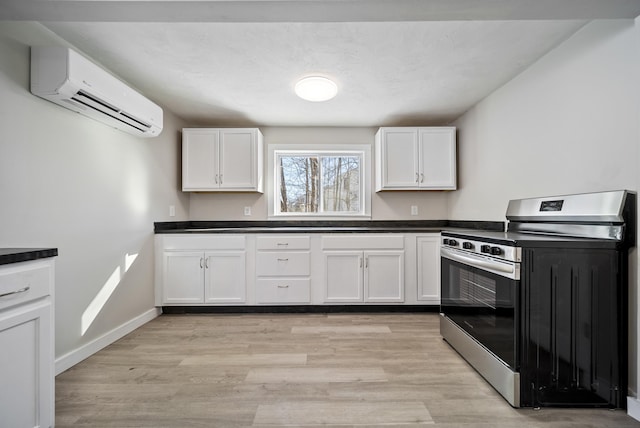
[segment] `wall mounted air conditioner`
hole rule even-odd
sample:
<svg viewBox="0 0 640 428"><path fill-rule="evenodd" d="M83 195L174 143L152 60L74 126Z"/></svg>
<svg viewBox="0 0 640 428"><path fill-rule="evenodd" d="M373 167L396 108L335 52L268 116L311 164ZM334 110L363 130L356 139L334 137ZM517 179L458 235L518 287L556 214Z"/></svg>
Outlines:
<svg viewBox="0 0 640 428"><path fill-rule="evenodd" d="M163 126L163 112L160 107L107 72L71 49L64 47L31 47L31 93L133 135L144 137L154 137L159 135Z"/></svg>

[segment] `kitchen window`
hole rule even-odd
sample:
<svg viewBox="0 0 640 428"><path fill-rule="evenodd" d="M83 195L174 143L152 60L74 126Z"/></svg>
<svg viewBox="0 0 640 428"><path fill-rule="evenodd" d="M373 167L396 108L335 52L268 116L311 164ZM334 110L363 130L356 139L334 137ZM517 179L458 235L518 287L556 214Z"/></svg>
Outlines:
<svg viewBox="0 0 640 428"><path fill-rule="evenodd" d="M368 217L370 209L368 191L370 184L367 178L370 162L370 146L330 146L318 145L311 148L307 145L304 150L298 145L281 145L269 148L269 176L270 216L277 217L323 218Z"/></svg>

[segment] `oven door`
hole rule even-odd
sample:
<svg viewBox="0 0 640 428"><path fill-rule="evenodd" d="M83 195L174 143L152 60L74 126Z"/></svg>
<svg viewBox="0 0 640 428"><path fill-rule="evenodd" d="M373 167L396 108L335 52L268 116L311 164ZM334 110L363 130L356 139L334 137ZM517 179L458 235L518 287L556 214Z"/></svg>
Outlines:
<svg viewBox="0 0 640 428"><path fill-rule="evenodd" d="M517 346L519 285L519 263L508 262L449 248L441 248L441 312L514 371L518 370Z"/></svg>

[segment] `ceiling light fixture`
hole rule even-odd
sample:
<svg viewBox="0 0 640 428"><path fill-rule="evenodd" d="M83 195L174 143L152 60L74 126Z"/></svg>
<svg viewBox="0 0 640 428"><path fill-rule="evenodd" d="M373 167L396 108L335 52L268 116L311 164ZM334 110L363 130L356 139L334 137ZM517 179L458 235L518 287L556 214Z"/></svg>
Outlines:
<svg viewBox="0 0 640 428"><path fill-rule="evenodd" d="M320 102L329 100L336 96L338 89L336 83L326 77L316 76L310 76L300 79L295 86L295 93L301 98L308 101L316 102Z"/></svg>

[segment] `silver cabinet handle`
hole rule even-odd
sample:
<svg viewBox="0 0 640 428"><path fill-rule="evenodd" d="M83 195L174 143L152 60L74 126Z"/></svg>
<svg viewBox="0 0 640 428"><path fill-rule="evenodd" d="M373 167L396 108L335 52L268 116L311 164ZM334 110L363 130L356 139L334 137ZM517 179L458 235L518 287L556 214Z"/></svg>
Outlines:
<svg viewBox="0 0 640 428"><path fill-rule="evenodd" d="M424 174L422 173L420 173L420 183L423 183L424 181Z"/></svg>
<svg viewBox="0 0 640 428"><path fill-rule="evenodd" d="M277 246L286 246L290 245L286 242L284 243L277 243Z"/></svg>
<svg viewBox="0 0 640 428"><path fill-rule="evenodd" d="M362 258L359 258L359 267L362 268L363 266L363 262Z"/></svg>
<svg viewBox="0 0 640 428"><path fill-rule="evenodd" d="M279 285L276 287L284 289L289 288L289 285Z"/></svg>
<svg viewBox="0 0 640 428"><path fill-rule="evenodd" d="M220 173L219 178L220 184L224 183L223 182L223 175L221 174Z"/></svg>
<svg viewBox="0 0 640 428"><path fill-rule="evenodd" d="M215 180L215 184L218 184L218 174L216 174L214 180Z"/></svg>
<svg viewBox="0 0 640 428"><path fill-rule="evenodd" d="M279 258L276 260L281 261L287 261L290 259L286 258Z"/></svg>
<svg viewBox="0 0 640 428"><path fill-rule="evenodd" d="M206 258L204 259L205 263L205 268L207 269L209 268L208 261L210 259Z"/></svg>
<svg viewBox="0 0 640 428"><path fill-rule="evenodd" d="M368 268L368 257L366 257L365 260L365 268Z"/></svg>
<svg viewBox="0 0 640 428"><path fill-rule="evenodd" d="M30 286L28 286L11 292L0 294L0 298L5 297L12 295L18 294L26 292L30 290Z"/></svg>
<svg viewBox="0 0 640 428"><path fill-rule="evenodd" d="M200 261L200 268L201 268L205 267L203 265L204 260L201 256Z"/></svg>
<svg viewBox="0 0 640 428"><path fill-rule="evenodd" d="M417 171L415 174L415 182L418 183L419 181L419 174Z"/></svg>

